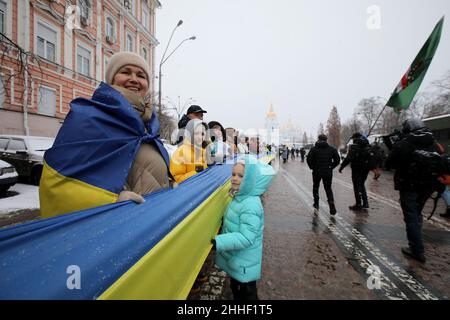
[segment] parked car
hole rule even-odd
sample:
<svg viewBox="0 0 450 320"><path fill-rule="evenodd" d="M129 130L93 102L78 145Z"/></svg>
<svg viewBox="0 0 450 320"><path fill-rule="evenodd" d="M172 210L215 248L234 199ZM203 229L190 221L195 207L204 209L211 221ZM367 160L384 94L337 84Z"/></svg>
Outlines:
<svg viewBox="0 0 450 320"><path fill-rule="evenodd" d="M18 179L18 175L14 167L14 166L7 162L0 160L0 194L4 194L8 189L16 183Z"/></svg>
<svg viewBox="0 0 450 320"><path fill-rule="evenodd" d="M6 135L0 135L0 160L6 161L14 166L20 178L24 178L35 185L39 185L40 178L42 173L44 152L52 146L55 138L32 136Z"/></svg>

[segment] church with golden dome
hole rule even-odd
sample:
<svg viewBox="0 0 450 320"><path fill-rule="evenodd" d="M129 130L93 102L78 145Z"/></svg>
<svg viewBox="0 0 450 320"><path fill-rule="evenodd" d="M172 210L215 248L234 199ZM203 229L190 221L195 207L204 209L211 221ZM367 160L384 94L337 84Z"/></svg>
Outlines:
<svg viewBox="0 0 450 320"><path fill-rule="evenodd" d="M266 115L265 126L265 128L268 132L273 131L279 129L278 120L277 121L277 116L273 109L273 105L271 103L269 109L269 110Z"/></svg>
<svg viewBox="0 0 450 320"><path fill-rule="evenodd" d="M274 141L274 137L276 136L276 140L280 142L277 143L287 144L300 143L302 136L302 132L300 127L293 123L292 119L290 117L286 125L280 126L275 112L272 104L270 104L268 112L266 113L265 128L268 134L268 138L271 137L271 139L267 139L267 141Z"/></svg>
<svg viewBox="0 0 450 320"><path fill-rule="evenodd" d="M275 112L274 111L272 103L271 105L270 103L269 110L266 114L265 124L264 128L266 131L266 135L264 139L266 143L278 145L279 143L279 126L277 116Z"/></svg>

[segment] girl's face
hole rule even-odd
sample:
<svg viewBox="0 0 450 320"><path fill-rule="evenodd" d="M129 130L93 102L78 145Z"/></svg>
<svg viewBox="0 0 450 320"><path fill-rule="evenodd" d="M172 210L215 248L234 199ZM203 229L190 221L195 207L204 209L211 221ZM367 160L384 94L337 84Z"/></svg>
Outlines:
<svg viewBox="0 0 450 320"><path fill-rule="evenodd" d="M213 128L214 134L216 137L217 141L222 141L223 139L223 137L221 129L219 126L214 126Z"/></svg>
<svg viewBox="0 0 450 320"><path fill-rule="evenodd" d="M244 177L245 167L243 164L239 164L239 163L233 167L231 181L231 188L236 191L239 190L243 177Z"/></svg>
<svg viewBox="0 0 450 320"><path fill-rule="evenodd" d="M205 140L205 136L206 132L204 127L203 125L199 125L195 128L194 135L194 144L197 146L201 146L203 141Z"/></svg>
<svg viewBox="0 0 450 320"><path fill-rule="evenodd" d="M145 97L148 91L149 86L147 76L143 69L139 67L131 65L125 65L117 72L113 79L113 84L127 89L136 93L143 98Z"/></svg>

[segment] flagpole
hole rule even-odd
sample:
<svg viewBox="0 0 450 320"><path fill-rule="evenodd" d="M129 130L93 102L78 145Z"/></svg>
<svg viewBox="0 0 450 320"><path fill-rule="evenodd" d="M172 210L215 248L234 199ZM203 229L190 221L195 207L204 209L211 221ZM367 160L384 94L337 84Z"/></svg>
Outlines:
<svg viewBox="0 0 450 320"><path fill-rule="evenodd" d="M372 131L375 126L381 115L385 109L387 105L386 103L385 105L379 114L374 123L369 130L368 134L366 135L369 136L370 136L371 131Z"/></svg>

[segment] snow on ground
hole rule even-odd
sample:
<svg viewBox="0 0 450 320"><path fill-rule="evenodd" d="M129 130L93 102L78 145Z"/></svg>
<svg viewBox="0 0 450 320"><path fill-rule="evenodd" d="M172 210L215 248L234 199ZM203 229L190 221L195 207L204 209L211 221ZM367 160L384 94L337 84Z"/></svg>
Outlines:
<svg viewBox="0 0 450 320"><path fill-rule="evenodd" d="M36 186L18 183L17 183L8 190L6 197L0 197L0 215L4 215L12 211L24 209L39 209L40 205L39 202L39 198L38 187ZM17 195L8 196L12 194L16 194Z"/></svg>

